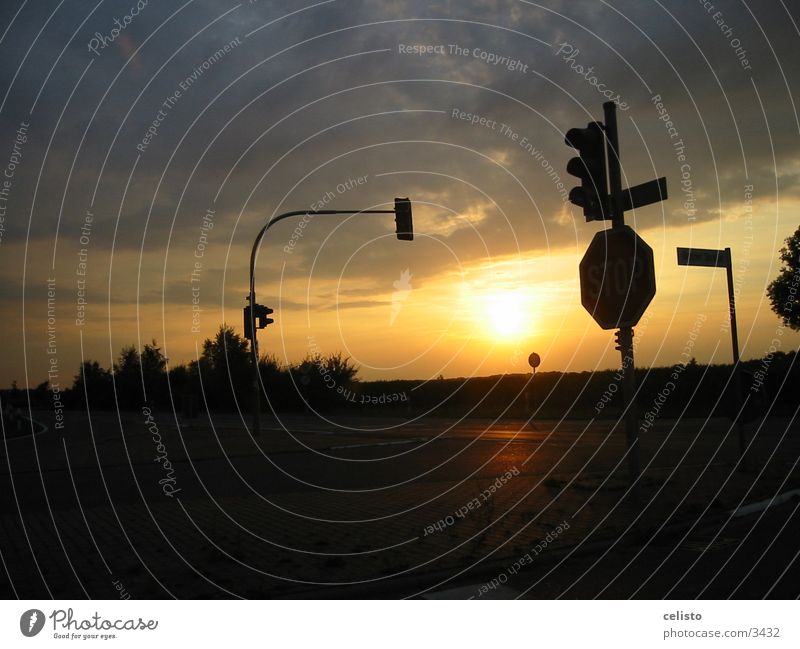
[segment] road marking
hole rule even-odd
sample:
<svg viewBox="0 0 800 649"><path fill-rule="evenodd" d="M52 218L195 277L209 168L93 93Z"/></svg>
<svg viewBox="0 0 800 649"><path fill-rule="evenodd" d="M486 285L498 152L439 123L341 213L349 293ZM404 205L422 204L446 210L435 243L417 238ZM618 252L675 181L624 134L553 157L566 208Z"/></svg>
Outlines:
<svg viewBox="0 0 800 649"><path fill-rule="evenodd" d="M22 417L25 421L35 425L39 427L39 431L32 434L32 435L27 432L18 435L4 436L6 441L17 439L30 439L33 437L46 433L49 429L46 425L39 421L29 417L23 415Z"/></svg>
<svg viewBox="0 0 800 649"><path fill-rule="evenodd" d="M739 517L758 512L773 506L776 506L800 497L800 489L794 489L771 498L746 505L738 508L731 513L734 518Z"/></svg>

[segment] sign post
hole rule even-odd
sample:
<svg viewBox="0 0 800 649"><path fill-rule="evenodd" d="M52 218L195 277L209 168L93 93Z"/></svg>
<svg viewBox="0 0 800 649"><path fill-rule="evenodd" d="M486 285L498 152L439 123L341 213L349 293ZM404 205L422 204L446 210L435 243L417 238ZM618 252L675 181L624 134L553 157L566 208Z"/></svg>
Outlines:
<svg viewBox="0 0 800 649"><path fill-rule="evenodd" d="M620 351L623 374L623 392L625 399L624 415L630 480L634 485L639 475L638 440L638 416L635 406L636 387L632 327L636 325L655 295L656 289L653 250L630 227L623 225L597 232L579 265L582 304L603 329L618 329L616 349Z"/></svg>
<svg viewBox="0 0 800 649"><path fill-rule="evenodd" d="M540 365L541 361L540 355L533 351L528 358L528 362L533 371L529 382L530 388L525 390L525 408L526 412L530 412L531 408L530 406L529 393L533 393L533 380L535 377L536 368Z"/></svg>
<svg viewBox="0 0 800 649"><path fill-rule="evenodd" d="M731 337L735 393L737 398L734 408L738 408L743 395L735 301L735 296L733 279L731 250L728 246L723 250L695 248L687 248L677 247L677 265L709 267L722 267L726 269ZM746 441L744 431L738 411L735 410L734 423L738 432L740 457L744 469L744 457L746 446Z"/></svg>
<svg viewBox="0 0 800 649"><path fill-rule="evenodd" d="M582 179L582 186L570 192L570 201L584 208L586 220L612 220L612 227L596 234L579 265L582 304L603 329L618 329L616 339L622 362L625 405L624 415L628 454L629 475L634 499L639 501L638 486L639 468L638 445L638 419L635 404L636 387L633 342L633 329L655 295L655 270L652 250L624 221L624 211L658 202L667 198L666 179L662 177L627 189L622 189L616 109L615 102L605 102L603 106L605 124L594 122L585 129L573 129L567 134L566 143L580 151L582 157L571 160L566 170ZM594 141L590 138L592 125L598 125L604 134L605 152L593 145ZM594 158L604 155L607 159L605 166Z"/></svg>

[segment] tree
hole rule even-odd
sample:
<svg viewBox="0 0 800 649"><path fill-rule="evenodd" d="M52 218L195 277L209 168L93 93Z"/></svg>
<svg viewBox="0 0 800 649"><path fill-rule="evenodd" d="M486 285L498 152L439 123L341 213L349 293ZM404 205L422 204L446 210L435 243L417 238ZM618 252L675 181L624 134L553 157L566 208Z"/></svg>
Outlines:
<svg viewBox="0 0 800 649"><path fill-rule="evenodd" d="M113 365L114 385L119 406L126 409L139 407L143 404L142 381L140 371L140 357L134 345L122 347L117 362Z"/></svg>
<svg viewBox="0 0 800 649"><path fill-rule="evenodd" d="M161 405L168 403L168 393L166 367L167 361L157 344L154 338L150 344L145 344L140 356L140 362L142 378L144 383L148 402Z"/></svg>
<svg viewBox="0 0 800 649"><path fill-rule="evenodd" d="M341 352L329 354L323 361L323 365L328 374L332 376L338 385L347 385L356 380L356 376L358 372L358 366L353 364L349 357L343 357Z"/></svg>
<svg viewBox="0 0 800 649"><path fill-rule="evenodd" d="M250 354L247 340L242 338L232 327L222 324L213 339L206 339L203 344L203 349L198 368L206 399L210 405L225 408L243 407L242 401L247 402L251 392L249 388L251 379Z"/></svg>
<svg viewBox="0 0 800 649"><path fill-rule="evenodd" d="M111 371L102 368L97 361L86 360L81 363L79 373L74 377L73 392L76 404L84 405L88 402L91 408L114 408L112 376Z"/></svg>
<svg viewBox="0 0 800 649"><path fill-rule="evenodd" d="M168 401L166 374L166 359L154 339L151 343L145 344L140 354L135 345L124 346L121 350L118 359L114 366L114 382L116 387L118 404L122 407L137 409L146 403L150 405L165 405Z"/></svg>
<svg viewBox="0 0 800 649"><path fill-rule="evenodd" d="M354 365L348 357L343 357L341 353L335 353L324 357L320 354L309 355L300 363L289 368L295 388L300 395L305 405L315 409L334 407L339 404L343 404L342 391L348 389L356 380L358 366Z"/></svg>
<svg viewBox="0 0 800 649"><path fill-rule="evenodd" d="M782 262L782 266L777 278L767 287L767 295L771 302L773 311L781 318L784 324L795 330L800 330L800 226L792 236L785 240L786 245L780 250L780 258Z"/></svg>

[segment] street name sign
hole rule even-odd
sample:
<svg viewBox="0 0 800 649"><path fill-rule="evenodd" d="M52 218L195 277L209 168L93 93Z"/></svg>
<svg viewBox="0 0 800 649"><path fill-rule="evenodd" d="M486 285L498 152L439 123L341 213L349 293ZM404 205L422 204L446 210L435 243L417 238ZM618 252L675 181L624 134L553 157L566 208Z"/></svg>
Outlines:
<svg viewBox="0 0 800 649"><path fill-rule="evenodd" d="M729 256L727 250L722 250L695 248L689 248L677 247L677 257L678 265L712 267L727 267L729 264Z"/></svg>

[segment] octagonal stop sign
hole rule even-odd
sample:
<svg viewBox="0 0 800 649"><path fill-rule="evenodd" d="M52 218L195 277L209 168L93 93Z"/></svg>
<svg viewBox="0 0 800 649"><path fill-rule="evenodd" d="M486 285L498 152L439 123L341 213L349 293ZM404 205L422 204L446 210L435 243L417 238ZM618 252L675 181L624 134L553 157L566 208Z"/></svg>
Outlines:
<svg viewBox="0 0 800 649"><path fill-rule="evenodd" d="M579 265L582 304L603 329L611 329L635 326L654 296L656 288L653 252L649 245L627 225L601 231L595 235Z"/></svg>

